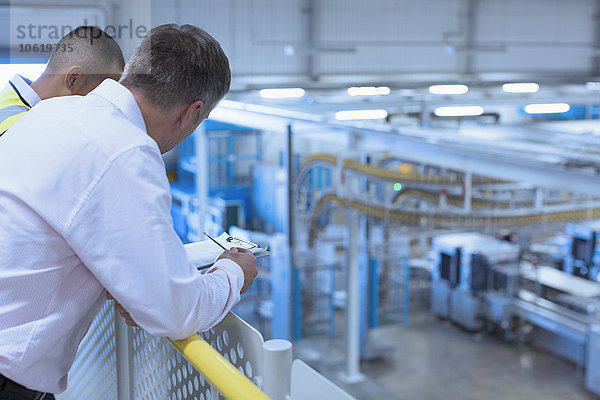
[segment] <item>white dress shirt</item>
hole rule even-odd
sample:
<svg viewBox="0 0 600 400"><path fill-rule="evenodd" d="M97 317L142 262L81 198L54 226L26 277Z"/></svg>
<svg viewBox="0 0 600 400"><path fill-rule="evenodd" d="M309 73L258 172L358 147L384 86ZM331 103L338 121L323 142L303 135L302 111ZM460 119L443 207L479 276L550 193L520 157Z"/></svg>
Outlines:
<svg viewBox="0 0 600 400"><path fill-rule="evenodd" d="M207 274L201 275L188 260L183 245L173 229L170 213L171 199L165 168L157 144L147 135L142 114L131 92L115 81L108 79L88 95L56 98L40 102L15 124L0 140L0 374L34 390L59 393L67 387L67 375L78 346L104 299L107 290L128 310L134 321L151 334L179 339L210 328L222 319L239 300L244 278L241 268L232 260L220 259Z"/></svg>

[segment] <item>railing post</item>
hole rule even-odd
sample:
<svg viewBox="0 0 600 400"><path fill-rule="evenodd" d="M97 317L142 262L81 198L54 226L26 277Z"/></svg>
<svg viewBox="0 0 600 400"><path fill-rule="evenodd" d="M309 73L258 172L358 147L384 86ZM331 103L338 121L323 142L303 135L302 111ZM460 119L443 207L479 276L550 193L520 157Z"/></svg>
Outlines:
<svg viewBox="0 0 600 400"><path fill-rule="evenodd" d="M370 258L369 263L368 274L368 327L372 329L377 328L379 324L379 276L379 260L375 258Z"/></svg>
<svg viewBox="0 0 600 400"><path fill-rule="evenodd" d="M467 213L471 211L472 203L472 175L473 175L471 171L467 171L465 174L464 181L464 209Z"/></svg>
<svg viewBox="0 0 600 400"><path fill-rule="evenodd" d="M293 357L292 354L292 343L286 340L275 339L267 341L263 345L263 359L262 363L263 385L263 392L273 400L285 400L290 395L291 383L291 369Z"/></svg>
<svg viewBox="0 0 600 400"><path fill-rule="evenodd" d="M410 258L405 256L404 261L404 295L403 318L403 325L407 326L409 324L410 308L410 277L411 279L410 272Z"/></svg>
<svg viewBox="0 0 600 400"><path fill-rule="evenodd" d="M133 383L133 367L129 349L129 328L126 324L124 319L119 317L119 313L114 312L115 336L116 367L117 380L117 392L119 400L134 400Z"/></svg>
<svg viewBox="0 0 600 400"><path fill-rule="evenodd" d="M292 264L291 269L292 267L292 336L293 340L297 341L302 338L302 286L300 268L296 267ZM294 251L291 248L290 251Z"/></svg>
<svg viewBox="0 0 600 400"><path fill-rule="evenodd" d="M348 249L347 266L347 299L346 308L347 312L346 331L346 369L341 377L344 382L349 383L356 383L361 381L365 378L360 372L360 337L361 327L360 315L361 311L360 296L360 222L361 217L358 211L347 210L348 230L348 240L347 245Z"/></svg>
<svg viewBox="0 0 600 400"><path fill-rule="evenodd" d="M206 400L219 400L220 393L219 391L214 385L210 384L210 388L211 398Z"/></svg>

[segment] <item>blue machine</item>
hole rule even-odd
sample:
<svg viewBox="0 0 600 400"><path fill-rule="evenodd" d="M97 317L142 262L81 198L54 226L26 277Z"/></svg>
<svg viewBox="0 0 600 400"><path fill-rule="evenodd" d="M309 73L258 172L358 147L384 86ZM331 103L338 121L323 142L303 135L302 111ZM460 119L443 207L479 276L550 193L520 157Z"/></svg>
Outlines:
<svg viewBox="0 0 600 400"><path fill-rule="evenodd" d="M570 251L565 255L563 266L564 271L577 276L597 281L599 280L600 264L600 247L598 246L600 238L600 221L588 221L576 224L568 223L565 228L566 233L569 235L570 239L569 247Z"/></svg>
<svg viewBox="0 0 600 400"><path fill-rule="evenodd" d="M600 343L600 284L578 275L593 273L597 266L596 241L600 226L600 222L590 222L578 225L568 224L567 231L572 237L571 250L567 257L572 272L560 271L556 268L519 261L519 246L475 233L442 235L434 238L432 245L432 255L436 263L432 275L432 309L434 313L470 330L478 330L484 326L501 328L505 338L515 338L519 341L531 340L534 345L570 360L586 370L586 387L596 394L600 393L600 358L598 350Z"/></svg>
<svg viewBox="0 0 600 400"><path fill-rule="evenodd" d="M255 227L265 232L284 232L285 228L288 190L287 175L285 170L281 167L274 165L258 164L253 167L252 176L252 185L251 190L252 206L251 210Z"/></svg>
<svg viewBox="0 0 600 400"><path fill-rule="evenodd" d="M177 182L171 184L173 200L172 215L176 231L184 241L203 240L203 235L198 235L194 226L200 226L198 220L203 217L206 231L218 234L232 226L246 227L248 221L252 220L252 209L250 191L252 185L251 174L252 165L260 161L262 157L261 148L261 133L241 126L206 120L202 127L206 136L207 148L202 150L207 152L208 171L204 171L208 176L208 196L217 208L211 208L208 216L198 216L199 208L195 202L197 192L196 185L196 177L199 167L197 163L196 145L197 131L177 147ZM218 224L215 233L209 227ZM215 210L222 210L218 212L210 213Z"/></svg>
<svg viewBox="0 0 600 400"><path fill-rule="evenodd" d="M225 214L225 203L222 199L216 198L209 198L208 203L204 208L204 213L201 215L197 196L187 187L183 187L173 184L171 187L172 200L171 213L175 230L184 243L203 240L206 239L203 232L216 236L220 235L223 231L223 217Z"/></svg>
<svg viewBox="0 0 600 400"><path fill-rule="evenodd" d="M171 185L171 191L172 199L171 214L175 230L182 240L187 240L189 228L188 218L195 210L196 195L194 195L188 190L183 189L175 185Z"/></svg>
<svg viewBox="0 0 600 400"><path fill-rule="evenodd" d="M435 259L435 267L432 271L432 311L440 317L447 318L469 330L477 330L481 328L485 309L485 295L488 289L490 278L490 266L495 265L516 262L519 258L520 249L518 245L477 233L458 233L436 236L432 242L432 249Z"/></svg>

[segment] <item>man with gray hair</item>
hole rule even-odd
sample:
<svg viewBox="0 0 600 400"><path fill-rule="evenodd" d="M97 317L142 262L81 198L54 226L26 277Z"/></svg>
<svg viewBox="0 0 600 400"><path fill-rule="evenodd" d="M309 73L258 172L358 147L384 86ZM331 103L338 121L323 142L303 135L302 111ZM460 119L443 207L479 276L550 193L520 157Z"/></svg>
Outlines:
<svg viewBox="0 0 600 400"><path fill-rule="evenodd" d="M165 114L175 108L180 108L184 115L178 115L177 118L190 118L190 127L193 131L225 95L229 89L231 77L227 58L214 38L193 26L187 24L180 27L170 24L153 29L149 40L142 40L127 65L121 83L135 93L141 93L136 98L142 109L147 106L151 111L148 117L162 118L161 114ZM148 132L157 142L163 153L171 149L192 133L186 130L179 130L179 134L174 134L168 129L161 128L156 132ZM193 50L197 44L208 47L206 54L199 54ZM157 126L181 121L157 121Z"/></svg>
<svg viewBox="0 0 600 400"><path fill-rule="evenodd" d="M4 383L0 398L41 398L44 392L59 393L66 388L68 371L80 342L108 292L128 311L130 320L154 335L180 339L210 328L220 321L252 283L257 273L255 258L248 250L239 249L225 251L206 274L200 274L188 260L182 244L174 231L170 214L171 196L161 154L171 149L192 133L230 88L230 73L228 60L217 41L206 32L194 26L163 25L152 29L135 51L120 83L107 79L85 97L73 96L50 99L35 106L3 136L0 148L0 169L12 173L0 175L0 356L0 378Z"/></svg>

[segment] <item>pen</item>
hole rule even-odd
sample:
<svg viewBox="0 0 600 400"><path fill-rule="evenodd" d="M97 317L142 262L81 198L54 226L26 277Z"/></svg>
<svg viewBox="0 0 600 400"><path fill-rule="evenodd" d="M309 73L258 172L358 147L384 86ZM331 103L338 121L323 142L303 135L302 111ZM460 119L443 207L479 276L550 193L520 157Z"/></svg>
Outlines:
<svg viewBox="0 0 600 400"><path fill-rule="evenodd" d="M205 232L202 233L205 235L211 240L221 247L223 250L227 251L227 249L213 238L210 236Z"/></svg>

